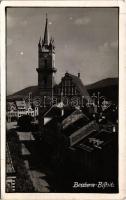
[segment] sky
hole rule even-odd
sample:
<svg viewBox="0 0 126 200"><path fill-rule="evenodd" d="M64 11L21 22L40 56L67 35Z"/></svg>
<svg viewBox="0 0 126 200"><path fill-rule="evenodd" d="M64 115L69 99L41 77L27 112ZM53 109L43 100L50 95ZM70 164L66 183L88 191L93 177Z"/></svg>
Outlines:
<svg viewBox="0 0 126 200"><path fill-rule="evenodd" d="M53 37L55 41L56 52L55 59L57 71L55 78L56 82L59 83L66 71L75 75L79 72L84 85L86 85L108 77L118 77L118 8L66 8L68 7L60 8L15 8L7 8L7 46L7 94L11 94L28 86L37 85L38 73L37 75L36 69L38 66L38 43L40 36L43 38L46 18L46 13L48 14L49 30L49 35Z"/></svg>

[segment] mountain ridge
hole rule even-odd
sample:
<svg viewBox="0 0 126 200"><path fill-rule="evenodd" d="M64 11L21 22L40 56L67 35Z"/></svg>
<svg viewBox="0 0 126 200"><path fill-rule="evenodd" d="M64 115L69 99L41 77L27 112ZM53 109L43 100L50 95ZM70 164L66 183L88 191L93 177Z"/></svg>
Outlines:
<svg viewBox="0 0 126 200"><path fill-rule="evenodd" d="M85 85L86 89L90 92L89 93L93 90L104 89L104 88L117 87L118 89L118 80L120 79L116 78L105 78L107 79L103 79L94 83L87 85ZM20 98L19 99L24 97L24 96L28 95L29 91L30 93L31 91L33 96L38 96L39 93L38 86L34 85L35 86L30 86L20 90L12 94L7 96L8 101L10 99L15 99L18 98L16 99Z"/></svg>
<svg viewBox="0 0 126 200"><path fill-rule="evenodd" d="M115 86L113 85L118 85L118 83L119 79L115 77L113 78L106 78L91 84L86 85L87 90L99 88L103 87L107 87L107 86L111 85Z"/></svg>

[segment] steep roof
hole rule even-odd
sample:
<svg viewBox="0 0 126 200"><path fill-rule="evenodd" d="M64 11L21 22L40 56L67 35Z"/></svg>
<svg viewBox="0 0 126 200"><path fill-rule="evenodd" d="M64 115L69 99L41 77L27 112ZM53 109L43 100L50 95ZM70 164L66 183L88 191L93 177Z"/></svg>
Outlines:
<svg viewBox="0 0 126 200"><path fill-rule="evenodd" d="M16 106L14 102L7 102L7 111L10 111L13 110L11 109L16 110Z"/></svg>
<svg viewBox="0 0 126 200"><path fill-rule="evenodd" d="M88 93L86 88L79 77L71 74L68 75L72 78L73 84L74 82L81 95L85 97L85 99L88 99L86 100L90 99L90 97L89 93Z"/></svg>
<svg viewBox="0 0 126 200"><path fill-rule="evenodd" d="M6 170L7 174L14 174L15 172L12 161L12 158L11 157L9 147L7 142L6 147L6 168L7 172Z"/></svg>
<svg viewBox="0 0 126 200"><path fill-rule="evenodd" d="M110 132L105 130L100 130L102 131L96 131L90 132L92 133L85 138L80 141L76 144L75 143L74 148L80 149L86 151L91 152L97 150L101 150L105 147L112 141L113 141L113 140L115 136Z"/></svg>
<svg viewBox="0 0 126 200"><path fill-rule="evenodd" d="M49 40L48 27L48 22L47 13L46 15L46 22L45 27L44 38L43 45L49 45Z"/></svg>

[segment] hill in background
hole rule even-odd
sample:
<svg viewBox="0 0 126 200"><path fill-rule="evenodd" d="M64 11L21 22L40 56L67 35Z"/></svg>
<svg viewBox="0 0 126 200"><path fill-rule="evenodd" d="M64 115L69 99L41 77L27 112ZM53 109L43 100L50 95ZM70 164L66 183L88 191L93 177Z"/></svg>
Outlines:
<svg viewBox="0 0 126 200"><path fill-rule="evenodd" d="M104 96L110 100L111 100L116 103L118 103L118 91L119 79L117 78L106 78L108 79L104 79L95 83L88 85L86 87L90 95L91 94L94 92L96 93L99 92Z"/></svg>
<svg viewBox="0 0 126 200"><path fill-rule="evenodd" d="M116 104L118 101L118 83L119 79L117 78L107 78L102 80L101 80L92 84L86 86L87 89L90 95L95 92L95 93L100 92L101 94L102 95L106 97L110 100L114 101ZM39 94L38 86L32 86L25 88L11 95L7 96L7 100L14 100L21 99L28 95L28 93L30 93L31 92L33 97L36 96L40 95Z"/></svg>

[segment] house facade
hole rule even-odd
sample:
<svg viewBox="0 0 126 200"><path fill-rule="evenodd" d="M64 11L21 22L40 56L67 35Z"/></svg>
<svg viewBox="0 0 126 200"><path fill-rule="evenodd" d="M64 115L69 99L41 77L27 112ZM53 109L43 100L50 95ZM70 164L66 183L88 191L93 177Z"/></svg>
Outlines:
<svg viewBox="0 0 126 200"><path fill-rule="evenodd" d="M38 108L37 106L33 106L32 101L31 102L27 102L24 100L19 100L21 101L17 100L19 101L7 102L7 113L6 111L7 122L11 122L16 121L21 117L24 115L28 115L33 117L36 120L38 116Z"/></svg>

